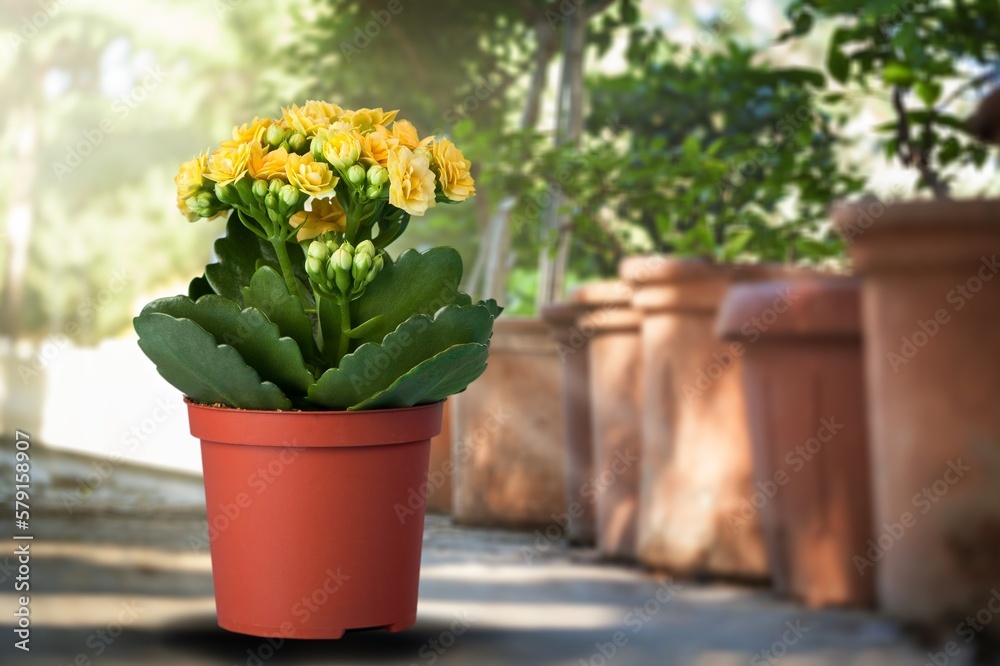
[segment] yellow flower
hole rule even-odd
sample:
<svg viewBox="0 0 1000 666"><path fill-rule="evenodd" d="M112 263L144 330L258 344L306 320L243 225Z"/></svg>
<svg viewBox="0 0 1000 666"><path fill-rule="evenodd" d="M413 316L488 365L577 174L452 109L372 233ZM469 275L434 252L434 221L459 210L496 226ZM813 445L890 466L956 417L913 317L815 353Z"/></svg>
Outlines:
<svg viewBox="0 0 1000 666"><path fill-rule="evenodd" d="M448 199L458 202L475 195L474 181L470 172L471 163L455 145L451 140L441 139L433 144L431 149L434 166L442 191Z"/></svg>
<svg viewBox="0 0 1000 666"><path fill-rule="evenodd" d="M335 197L325 199L313 199L306 204L308 209L296 213L290 218L289 223L292 228L299 229L296 236L299 243L329 232L342 232L346 230L348 216Z"/></svg>
<svg viewBox="0 0 1000 666"><path fill-rule="evenodd" d="M303 110L312 118L325 117L328 123L332 123L338 121L344 115L344 110L338 105L323 101L310 100L303 106Z"/></svg>
<svg viewBox="0 0 1000 666"><path fill-rule="evenodd" d="M229 184L241 178L247 171L251 144L244 143L236 146L222 147L208 158L206 177L221 185Z"/></svg>
<svg viewBox="0 0 1000 666"><path fill-rule="evenodd" d="M325 138L322 151L323 156L330 164L343 171L358 161L361 155L361 144L355 136L345 133L330 133Z"/></svg>
<svg viewBox="0 0 1000 666"><path fill-rule="evenodd" d="M253 179L270 180L278 179L287 180L287 176L285 170L289 155L286 149L280 148L268 152L260 143L254 142L251 147L248 163L248 171Z"/></svg>
<svg viewBox="0 0 1000 666"><path fill-rule="evenodd" d="M343 120L349 123L360 132L366 134L375 131L378 126L386 126L393 121L398 113L398 110L386 112L381 107L374 109L366 108L345 112Z"/></svg>
<svg viewBox="0 0 1000 666"><path fill-rule="evenodd" d="M390 188L389 203L412 215L421 216L425 214L428 208L435 205L435 177L429 166L429 160L426 154L416 153L405 147L401 146L390 153L388 165Z"/></svg>
<svg viewBox="0 0 1000 666"><path fill-rule="evenodd" d="M334 188L339 181L339 177L334 176L328 165L322 162L316 162L310 152L305 155L289 154L286 163L286 173L289 183L297 188L306 195L320 198L334 195Z"/></svg>
<svg viewBox="0 0 1000 666"><path fill-rule="evenodd" d="M366 135L356 131L352 134L359 142L361 149L361 162L368 167L375 165L387 166L389 158L390 146L386 138L382 133L374 132Z"/></svg>
<svg viewBox="0 0 1000 666"><path fill-rule="evenodd" d="M274 121L268 118L261 119L255 117L251 123L247 123L233 128L233 140L223 141L221 145L226 148L233 148L243 144L255 141L259 142L263 142L263 138L268 128Z"/></svg>
<svg viewBox="0 0 1000 666"><path fill-rule="evenodd" d="M388 131L384 132L393 138L398 145L414 150L419 147L427 145L433 141L434 137L428 137L421 141L413 124L405 120L396 120L392 126L391 135Z"/></svg>
<svg viewBox="0 0 1000 666"><path fill-rule="evenodd" d="M319 130L328 126L329 122L324 112L316 106L310 107L307 104L304 108L293 104L292 106L282 108L282 112L284 123L290 128L308 137L313 137Z"/></svg>
<svg viewBox="0 0 1000 666"><path fill-rule="evenodd" d="M174 180L177 188L177 194L179 201L185 199L198 193L202 189L203 179L207 170L208 150L206 152L182 164Z"/></svg>

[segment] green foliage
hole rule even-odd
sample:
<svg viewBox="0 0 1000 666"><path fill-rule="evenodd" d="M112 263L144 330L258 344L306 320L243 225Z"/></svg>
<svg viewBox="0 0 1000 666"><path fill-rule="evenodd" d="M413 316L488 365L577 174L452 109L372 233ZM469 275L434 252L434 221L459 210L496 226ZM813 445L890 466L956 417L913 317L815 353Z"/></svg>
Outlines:
<svg viewBox="0 0 1000 666"><path fill-rule="evenodd" d="M611 237L620 252L665 252L728 261L746 259L780 261L819 260L840 254L842 247L830 229L826 214L829 203L858 190L863 182L843 170L837 160L839 119L824 101L826 77L818 71L756 64L756 51L731 44L719 52L682 51L662 43L642 46L641 39L634 55L644 66L621 75L591 78L592 108L587 125L593 139L583 151L551 154L543 172L569 175L557 181L572 197L577 225L595 246L610 247L599 239ZM614 214L601 219L602 209L610 204Z"/></svg>
<svg viewBox="0 0 1000 666"><path fill-rule="evenodd" d="M457 290L463 271L460 255L451 248L404 252L395 263L386 257L380 272L357 299L340 304L327 297L317 297L318 308L289 293L284 278L267 257L267 247L238 222L230 222L228 234L215 245L220 261L207 268L208 280L195 279L190 292L198 297L176 296L151 302L134 321L143 351L155 362L161 375L193 400L248 409L363 409L402 407L437 401L462 390L484 371L493 321L501 312L494 300L472 304L470 298ZM288 245L289 254L306 261L297 245ZM349 316L354 326L348 328L340 318ZM206 293L209 280L216 293Z"/></svg>
<svg viewBox="0 0 1000 666"><path fill-rule="evenodd" d="M944 173L941 169L970 165L981 167L987 159L986 149L966 134L964 123L950 108L952 103L995 78L1000 57L1000 4L993 0L913 0L905 3L892 0L793 0L786 12L794 27L782 36L784 40L806 36L822 18L836 22L828 47L827 67L832 77L845 86L867 93L890 91L896 120L875 128L881 135L885 153L918 170L920 185L943 197L948 194L953 173ZM946 99L941 98L945 88L955 91Z"/></svg>

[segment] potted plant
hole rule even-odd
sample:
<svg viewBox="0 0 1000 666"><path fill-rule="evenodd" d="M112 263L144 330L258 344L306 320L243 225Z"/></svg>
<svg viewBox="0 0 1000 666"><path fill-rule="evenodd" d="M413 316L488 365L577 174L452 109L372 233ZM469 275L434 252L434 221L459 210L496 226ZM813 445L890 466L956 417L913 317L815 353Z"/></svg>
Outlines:
<svg viewBox="0 0 1000 666"><path fill-rule="evenodd" d="M500 310L493 301L475 303L458 289L463 264L457 251L444 247L405 251L393 260L385 249L402 235L413 216L423 216L431 206L462 201L475 193L469 162L448 138L420 137L412 124L380 109L347 110L325 101L283 108L281 118L256 120L238 127L218 149L183 164L176 178L179 208L190 221L228 214L227 233L214 246L219 260L191 283L189 294L152 301L134 321L140 346L164 378L186 395L192 434L201 439L209 523L215 528L211 549L219 626L262 637L337 638L350 628L384 627L397 632L415 621L424 506L410 499L426 481L430 440L441 428L442 400L462 390L485 370L492 325Z"/></svg>
<svg viewBox="0 0 1000 666"><path fill-rule="evenodd" d="M741 353L714 335L715 316L731 284L795 274L788 264L821 262L841 249L826 219L827 197L854 191L860 183L836 166L837 120L817 102L826 78L816 71L756 65L753 51L733 45L715 53L679 53L665 45L645 58L639 71L600 82L603 93L594 97L597 115L619 109L625 148L595 190L595 198L610 201L629 257L620 264L620 276L634 287L633 306L642 313L643 427L641 495L637 553L644 564L687 574L709 574L761 579L769 574L760 521L752 518L743 530L734 531L726 520L754 490L752 455L747 419L747 399L740 373ZM659 112L665 98L672 101L670 114Z"/></svg>
<svg viewBox="0 0 1000 666"><path fill-rule="evenodd" d="M971 135L962 116L969 113L981 90L994 80L1000 48L1000 6L990 1L906 3L890 12L860 0L844 0L834 3L800 0L790 6L792 22L805 34L820 18L839 21L830 38L827 62L831 74L850 89L871 91L890 98L892 119L877 128L888 154L916 172L918 187L935 198L888 204L866 200L840 208L836 221L848 242L855 269L863 277L862 314L873 472L874 534L871 547L857 557L858 574L876 575L879 607L904 621L950 627L984 607L1000 581L996 544L1000 514L996 491L998 473L1000 362L994 333L1000 325L1000 285L995 257L1000 251L1000 203L994 199L954 200L952 196L960 186L967 197L975 194L975 168L986 163L987 148ZM986 104L972 125L978 134L990 135L996 113ZM997 623L982 628L996 636Z"/></svg>

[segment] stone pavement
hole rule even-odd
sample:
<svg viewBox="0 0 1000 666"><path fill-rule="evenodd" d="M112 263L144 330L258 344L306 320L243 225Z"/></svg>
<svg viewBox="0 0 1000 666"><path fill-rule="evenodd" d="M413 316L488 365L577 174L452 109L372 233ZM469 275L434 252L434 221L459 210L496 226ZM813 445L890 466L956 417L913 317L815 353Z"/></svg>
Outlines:
<svg viewBox="0 0 1000 666"><path fill-rule="evenodd" d="M0 664L58 666L193 665L330 664L473 665L628 666L726 666L738 664L830 665L926 664L928 651L890 622L862 612L812 611L776 599L766 590L717 583L673 582L640 570L599 562L592 552L568 549L562 542L538 541L534 535L453 527L445 517L427 517L418 625L397 635L379 631L353 633L338 641L287 641L276 648L266 640L229 633L215 626L209 555L191 546L190 538L206 532L199 479L123 466L68 512L64 493L76 493L88 460L60 455L44 462L47 472L44 502L33 508L32 619L31 653L15 650L11 611L16 603L8 568L12 546L0 550L0 596L3 600ZM9 500L7 460L0 455L0 495ZM942 663L973 664L972 648Z"/></svg>

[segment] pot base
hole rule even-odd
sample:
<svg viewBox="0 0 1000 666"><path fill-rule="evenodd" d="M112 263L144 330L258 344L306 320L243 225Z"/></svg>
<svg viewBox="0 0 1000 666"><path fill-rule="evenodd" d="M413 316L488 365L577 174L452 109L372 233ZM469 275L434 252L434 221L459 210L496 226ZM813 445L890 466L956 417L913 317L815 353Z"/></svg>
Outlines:
<svg viewBox="0 0 1000 666"><path fill-rule="evenodd" d="M271 638L317 640L336 640L341 638L349 631L359 631L384 630L390 633L396 633L401 632L415 625L417 617L415 614L406 619L384 625L365 627L332 628L310 627L304 630L296 626L293 634L289 635L287 627L264 626L224 620L220 617L218 621L218 626L225 630L236 633L266 638Z"/></svg>

